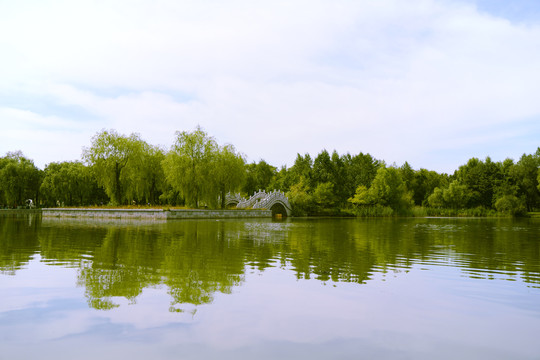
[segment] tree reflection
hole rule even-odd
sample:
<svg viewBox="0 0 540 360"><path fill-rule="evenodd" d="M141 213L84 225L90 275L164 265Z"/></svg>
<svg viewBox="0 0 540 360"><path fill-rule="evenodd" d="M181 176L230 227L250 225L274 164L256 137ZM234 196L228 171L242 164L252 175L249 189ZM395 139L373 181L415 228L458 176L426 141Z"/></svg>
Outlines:
<svg viewBox="0 0 540 360"><path fill-rule="evenodd" d="M29 263L32 258L39 250L39 244L37 236L41 218L35 215L23 216L12 216L0 215L0 273L14 275L16 271L22 268Z"/></svg>
<svg viewBox="0 0 540 360"><path fill-rule="evenodd" d="M85 294L91 307L107 310L116 307L114 297L123 297L134 303L145 288L166 285L171 296L171 311L179 311L177 305L188 303L198 305L212 302L215 292L230 293L233 286L241 284L243 277L245 254L240 241L230 241L234 233L225 231L223 222L205 222L190 221L182 223L178 226L167 224L156 225L128 223L121 226L113 225L100 227L66 226L51 227L39 234L43 256L53 255L57 259L72 258L72 265L79 265L78 285L85 287Z"/></svg>
<svg viewBox="0 0 540 360"><path fill-rule="evenodd" d="M294 273L297 279L315 279L325 282L351 282L361 284L373 279L376 274L381 277L411 269L414 265L431 266L449 265L461 268L464 274L474 278L520 280L536 287L540 286L540 244L537 239L540 224L531 220L520 222L510 220L420 219L326 219L274 222L261 220L241 221L112 222L61 220L37 220L0 218L0 271L11 275L29 262L34 254L41 253L41 261L49 264L78 269L77 285L84 287L89 306L98 309L108 310L118 306L119 299L124 298L134 303L146 288L165 287L170 297L170 311L183 312L186 304L199 305L212 303L217 293L228 294L245 281L247 270L265 271L271 267L280 267Z"/></svg>

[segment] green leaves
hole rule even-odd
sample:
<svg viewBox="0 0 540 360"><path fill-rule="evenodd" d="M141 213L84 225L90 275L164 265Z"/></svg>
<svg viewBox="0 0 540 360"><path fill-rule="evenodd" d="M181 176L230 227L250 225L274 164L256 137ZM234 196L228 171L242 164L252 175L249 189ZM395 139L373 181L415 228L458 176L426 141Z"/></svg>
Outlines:
<svg viewBox="0 0 540 360"><path fill-rule="evenodd" d="M359 185L356 190L354 197L348 199L348 201L354 205L359 206L363 206L368 205L372 203L372 200L369 194L369 191L367 187L363 185Z"/></svg>
<svg viewBox="0 0 540 360"><path fill-rule="evenodd" d="M233 145L225 145L219 149L211 167L212 178L218 190L221 201L221 208L225 208L225 197L228 192L234 192L239 189L246 177L245 160L241 154L237 153Z"/></svg>
<svg viewBox="0 0 540 360"><path fill-rule="evenodd" d="M0 158L0 206L5 205L11 207L24 206L27 199L31 199L36 203L38 202L40 185L42 177L42 171L35 166L32 160L27 159L21 152L15 152L13 153L7 153L5 157Z"/></svg>
<svg viewBox="0 0 540 360"><path fill-rule="evenodd" d="M211 164L216 154L218 147L216 141L199 127L196 130L190 133L186 132L177 132L175 143L166 157L163 163L165 173L167 180L175 190L179 191L181 195L185 200L187 205L198 207L201 199L215 203L215 200L210 199L212 183L211 178Z"/></svg>
<svg viewBox="0 0 540 360"><path fill-rule="evenodd" d="M55 206L59 204L62 206L74 206L85 205L94 202L96 193L97 184L89 168L80 162L71 162L51 163L47 165L44 171L45 175L41 187L42 196L47 206Z"/></svg>
<svg viewBox="0 0 540 360"><path fill-rule="evenodd" d="M82 149L84 164L79 162L49 163L43 173L19 152L11 153L0 159L0 206L22 206L28 198L37 204L41 192L45 201L42 205L54 206L59 203L69 206L110 203L115 204L157 204L223 207L226 193L241 191L248 196L259 190L287 190L295 214L310 215L349 214L361 208L370 214L393 213L409 214L413 204L459 212L464 209L479 209L494 212L494 208L505 214L521 214L523 206L529 211L540 208L540 148L533 154L524 154L517 163L510 159L495 163L488 157L484 160L472 158L451 176L424 169L415 170L406 162L400 167L386 167L385 163L368 154L342 155L324 150L313 160L309 154L298 155L292 167L283 166L278 170L263 160L247 164L244 156L231 145L221 145L198 126L193 132L178 131L173 145L168 152L145 142L137 134L123 135L113 130L102 130L94 136L90 147Z"/></svg>
<svg viewBox="0 0 540 360"><path fill-rule="evenodd" d="M161 186L160 177L162 173L159 167L163 157L161 150L148 144L135 133L129 136L121 135L113 130L102 130L93 137L91 148L83 148L83 158L92 169L95 177L99 185L104 188L113 205L124 204L132 202L147 202L151 200L155 202L159 197L158 190Z"/></svg>
<svg viewBox="0 0 540 360"><path fill-rule="evenodd" d="M219 146L213 137L211 137L198 126L194 132L177 132L175 143L163 161L163 169L168 182L185 200L188 206L198 207L203 203L215 207L219 196L221 196L221 206L224 206L225 194L230 191L236 191L243 181L245 174L245 160L235 149L232 145Z"/></svg>
<svg viewBox="0 0 540 360"><path fill-rule="evenodd" d="M359 185L356 190L354 197L348 199L349 202L357 207L375 206L388 207L398 214L405 214L413 205L412 196L406 187L399 170L394 167L380 167L369 189L363 185Z"/></svg>

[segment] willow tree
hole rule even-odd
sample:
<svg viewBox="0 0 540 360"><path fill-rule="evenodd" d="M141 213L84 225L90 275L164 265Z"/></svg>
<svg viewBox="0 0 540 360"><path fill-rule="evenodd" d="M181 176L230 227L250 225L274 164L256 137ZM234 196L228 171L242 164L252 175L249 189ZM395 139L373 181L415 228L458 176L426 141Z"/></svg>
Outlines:
<svg viewBox="0 0 540 360"><path fill-rule="evenodd" d="M120 134L113 130L103 130L92 137L92 145L88 148L83 148L83 159L91 166L94 171L97 182L105 191L110 198L113 204L120 204L124 199L124 191L132 182L126 170L131 166L136 164L141 152L141 145L143 142L137 134L132 134L128 137Z"/></svg>
<svg viewBox="0 0 540 360"><path fill-rule="evenodd" d="M165 156L163 150L158 147L149 144L139 139L133 146L133 151L130 162L125 170L124 178L129 180L129 184L124 193L125 198L129 201L135 201L141 203L150 203L154 204L159 202L159 197L164 188L165 179L162 166L162 162Z"/></svg>
<svg viewBox="0 0 540 360"><path fill-rule="evenodd" d="M26 200L31 199L37 204L39 200L39 190L42 179L42 171L35 166L32 160L27 158L19 151L15 152L8 152L5 157L0 158L0 192L2 196L0 196L0 202L13 207L24 205Z"/></svg>
<svg viewBox="0 0 540 360"><path fill-rule="evenodd" d="M78 161L57 162L48 163L44 171L44 178L41 187L42 197L48 205L55 205L60 202L68 206L89 204L93 202L95 203L97 199L93 198L97 189L97 185L94 178L91 173L90 169Z"/></svg>
<svg viewBox="0 0 540 360"><path fill-rule="evenodd" d="M234 192L238 190L242 184L246 176L245 164L245 160L241 154L237 153L233 145L225 145L219 149L218 154L214 158L212 169L213 169L213 174L212 178L217 188L221 202L221 209L225 208L225 197L227 192Z"/></svg>
<svg viewBox="0 0 540 360"><path fill-rule="evenodd" d="M210 136L198 126L194 132L176 132L176 137L175 142L163 161L163 169L167 180L172 187L181 194L188 206L192 206L199 207L200 201L204 200L208 203L215 204L217 199L215 196L215 183L212 177L212 166L218 152L218 146L214 138Z"/></svg>

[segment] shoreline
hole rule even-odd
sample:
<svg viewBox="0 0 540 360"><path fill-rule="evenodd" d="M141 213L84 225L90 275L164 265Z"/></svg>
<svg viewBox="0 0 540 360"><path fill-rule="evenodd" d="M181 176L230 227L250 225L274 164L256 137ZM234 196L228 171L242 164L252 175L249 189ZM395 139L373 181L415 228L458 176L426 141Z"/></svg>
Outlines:
<svg viewBox="0 0 540 360"><path fill-rule="evenodd" d="M107 219L150 219L171 220L194 219L257 218L272 218L272 210L218 210L196 209L131 209L75 208L44 208L42 209L0 209L0 214L14 215L33 214L40 214L44 218L84 218Z"/></svg>

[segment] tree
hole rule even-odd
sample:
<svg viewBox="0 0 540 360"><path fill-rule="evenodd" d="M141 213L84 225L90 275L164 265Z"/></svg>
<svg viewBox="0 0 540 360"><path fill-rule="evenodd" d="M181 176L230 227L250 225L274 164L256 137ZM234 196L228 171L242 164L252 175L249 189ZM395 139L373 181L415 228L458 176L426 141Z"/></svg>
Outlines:
<svg viewBox="0 0 540 360"><path fill-rule="evenodd" d="M135 166L140 155L142 141L137 134L132 134L128 137L120 134L113 130L103 130L92 137L92 145L88 148L83 148L83 158L93 170L98 184L103 187L113 204L121 204L125 198L125 190L130 188L133 183L133 179L128 176L130 166Z"/></svg>
<svg viewBox="0 0 540 360"><path fill-rule="evenodd" d="M405 185L401 177L399 170L393 167L383 168L378 170L375 178L369 190L369 197L374 204L391 207L395 212L404 212L411 208L413 204L411 195L407 190Z"/></svg>
<svg viewBox="0 0 540 360"><path fill-rule="evenodd" d="M447 186L447 174L439 174L434 171L429 171L423 168L415 172L409 189L413 194L413 199L416 205L425 205L429 203L428 198L434 191L436 187L442 188Z"/></svg>
<svg viewBox="0 0 540 360"><path fill-rule="evenodd" d="M292 178L290 170L288 170L286 166L282 166L279 171L276 171L268 187L270 189L278 189L284 192L288 192L292 183Z"/></svg>
<svg viewBox="0 0 540 360"><path fill-rule="evenodd" d="M263 160L260 160L258 164L254 162L246 166L246 179L243 190L246 194L251 195L260 190L270 190L269 187L274 177L276 172L276 168L270 165Z"/></svg>
<svg viewBox="0 0 540 360"><path fill-rule="evenodd" d="M373 202L369 195L369 190L366 186L362 185L359 185L356 190L354 197L349 198L348 201L354 205L357 206L362 206L369 205Z"/></svg>
<svg viewBox="0 0 540 360"><path fill-rule="evenodd" d="M433 192L428 198L428 205L434 208L443 208L445 204L444 201L444 195L443 197L444 192L441 188L437 187L436 187Z"/></svg>
<svg viewBox="0 0 540 360"><path fill-rule="evenodd" d="M342 158L345 168L346 177L347 197L353 197L358 186L362 185L368 188L370 187L372 182L376 175L379 168L385 164L373 158L372 155L360 153L358 155L352 156L349 154L344 155Z"/></svg>
<svg viewBox="0 0 540 360"><path fill-rule="evenodd" d="M24 156L19 150L18 152L8 152L4 158L0 158L0 191L3 195L3 200L7 206L14 207L25 205L26 200L31 199L36 205L39 201L39 191L43 175L42 171L37 168L32 161Z"/></svg>
<svg viewBox="0 0 540 360"><path fill-rule="evenodd" d="M128 201L134 201L140 203L150 203L155 204L159 202L159 198L165 188L165 177L162 164L165 157L164 151L158 147L150 145L141 140L133 144L133 154L130 166L125 169L125 178L129 179L129 186L124 193Z"/></svg>
<svg viewBox="0 0 540 360"><path fill-rule="evenodd" d="M450 207L454 209L458 209L465 208L471 197L471 193L467 186L460 184L458 180L453 180L450 184L448 188L443 191L443 198L445 206Z"/></svg>
<svg viewBox="0 0 540 360"><path fill-rule="evenodd" d="M496 187L501 183L503 175L500 163L495 163L488 157L483 161L476 158L471 158L466 165L461 166L456 173L456 177L460 184L466 186L469 191L469 207L483 206L490 209L493 205L494 193Z"/></svg>
<svg viewBox="0 0 540 360"><path fill-rule="evenodd" d="M291 186L290 191L286 194L292 207L293 215L298 216L304 216L311 212L313 208L313 199L310 193L310 189L305 178L301 177L298 182Z"/></svg>
<svg viewBox="0 0 540 360"><path fill-rule="evenodd" d="M292 167L288 169L284 166L277 172L275 174L270 184L270 189L279 189L286 192L290 191L291 187L303 180L309 187L312 181L312 168L313 162L309 154L307 153L303 156L298 154Z"/></svg>
<svg viewBox="0 0 540 360"><path fill-rule="evenodd" d="M333 209L337 203L337 199L334 188L334 184L330 182L325 182L327 183L322 183L317 185L317 186L313 192L312 198L317 207L319 212L326 210Z"/></svg>
<svg viewBox="0 0 540 360"><path fill-rule="evenodd" d="M334 150L331 157L332 165L332 178L331 182L333 186L333 189L335 205L341 206L345 205L350 194L349 193L347 185L347 174L344 159Z"/></svg>
<svg viewBox="0 0 540 360"><path fill-rule="evenodd" d="M497 199L495 203L495 207L499 212L513 216L524 215L526 212L525 202L518 198L514 195L503 195Z"/></svg>
<svg viewBox="0 0 540 360"><path fill-rule="evenodd" d="M312 170L314 185L315 186L322 183L332 182L334 173L332 161L329 154L327 150L322 150L315 159L313 165L313 170Z"/></svg>
<svg viewBox="0 0 540 360"><path fill-rule="evenodd" d="M415 176L415 172L408 162L405 162L399 169L402 179L405 185L408 190L412 190L413 188L413 184Z"/></svg>
<svg viewBox="0 0 540 360"><path fill-rule="evenodd" d="M177 131L175 142L171 149L163 161L164 172L167 180L174 189L179 192L189 206L199 207L200 201L205 200L209 203L215 203L217 199L214 184L212 177L212 165L218 151L218 146L214 138L210 136L198 126L196 130L190 133Z"/></svg>
<svg viewBox="0 0 540 360"><path fill-rule="evenodd" d="M535 154L528 155L524 154L523 155L512 170L511 175L519 188L519 195L524 197L526 202L527 210L532 211L540 205L540 193L538 175L540 164L540 148L538 148Z"/></svg>
<svg viewBox="0 0 540 360"><path fill-rule="evenodd" d="M225 145L219 149L219 151L214 161L213 167L213 175L220 198L221 202L221 209L225 208L225 197L228 192L234 192L238 190L245 178L245 158L235 150L234 146L230 145Z"/></svg>
<svg viewBox="0 0 540 360"><path fill-rule="evenodd" d="M77 161L73 162L49 163L44 170L44 178L41 187L42 196L47 204L51 206L61 203L66 206L83 205L89 204L98 200L92 197L96 192L97 184L89 168L80 162Z"/></svg>
<svg viewBox="0 0 540 360"><path fill-rule="evenodd" d="M289 170L291 174L292 182L296 184L303 178L304 180L308 180L312 178L312 171L313 161L308 153L303 156L298 153L293 166Z"/></svg>

